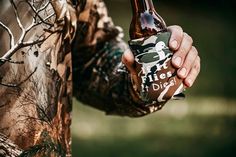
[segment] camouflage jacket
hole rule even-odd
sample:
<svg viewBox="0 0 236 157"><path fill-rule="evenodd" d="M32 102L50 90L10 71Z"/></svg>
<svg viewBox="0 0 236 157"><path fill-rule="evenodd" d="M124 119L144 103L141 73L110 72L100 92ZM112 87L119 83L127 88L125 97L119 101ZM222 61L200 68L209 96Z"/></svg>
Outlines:
<svg viewBox="0 0 236 157"><path fill-rule="evenodd" d="M0 55L0 156L71 156L71 137L70 133L72 102L72 87L74 96L80 101L103 111L110 115L115 115L135 117L140 117L158 110L162 108L163 104L146 104L140 100L139 95L134 91L130 77L125 67L121 62L122 53L128 48L126 43L122 40L123 34L121 28L114 25L108 14L103 0L31 0L11 0L0 2L0 28L1 40L0 44L1 48Z"/></svg>

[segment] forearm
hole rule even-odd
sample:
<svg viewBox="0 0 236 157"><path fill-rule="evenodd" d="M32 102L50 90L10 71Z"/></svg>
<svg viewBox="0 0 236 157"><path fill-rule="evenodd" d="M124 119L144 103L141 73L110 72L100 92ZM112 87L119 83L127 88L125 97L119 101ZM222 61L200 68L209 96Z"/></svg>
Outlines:
<svg viewBox="0 0 236 157"><path fill-rule="evenodd" d="M127 44L121 39L122 35L122 30L117 29L113 24L112 20L108 17L104 3L100 1L90 5L86 5L85 9L81 14L78 23L78 29L76 37L73 44L73 49L72 53L73 57L73 68L74 90L74 94L77 99L89 105L104 111L108 114L135 117L142 116L158 110L164 105L162 104L157 104L151 105L144 102L139 98L139 94L135 92L131 82L130 76L125 67L121 62L121 58L124 51L128 49ZM90 13L90 16L86 16L86 13ZM100 7L102 8L95 8Z"/></svg>
<svg viewBox="0 0 236 157"><path fill-rule="evenodd" d="M135 117L140 117L161 109L164 103L160 104L147 104L140 99L138 93L135 92L132 85L130 76L125 67L121 62L121 57L127 46L121 41L119 42L114 40L100 45L98 48L102 47L101 49L97 50L97 52L86 64L82 64L75 61L73 61L74 71L74 94L77 99L87 104L96 108L104 111L110 115L115 115ZM91 51L91 47L84 48L79 50L86 54L86 51Z"/></svg>

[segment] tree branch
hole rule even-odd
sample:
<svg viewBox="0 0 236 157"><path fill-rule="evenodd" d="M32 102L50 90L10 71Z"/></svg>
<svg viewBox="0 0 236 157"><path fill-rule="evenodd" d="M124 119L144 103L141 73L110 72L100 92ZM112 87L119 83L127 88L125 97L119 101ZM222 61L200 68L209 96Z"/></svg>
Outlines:
<svg viewBox="0 0 236 157"><path fill-rule="evenodd" d="M14 11L14 13L16 17L17 22L22 31L24 30L24 28L20 20L19 16L16 5L15 4L13 0L10 0L12 6Z"/></svg>
<svg viewBox="0 0 236 157"><path fill-rule="evenodd" d="M50 3L50 1L47 2L43 7L38 10L36 10L36 9L29 1L25 2L28 4L35 14L35 17L38 17L40 20L40 22L50 26L53 26L53 24L46 22L39 14L40 12L47 8Z"/></svg>
<svg viewBox="0 0 236 157"><path fill-rule="evenodd" d="M10 50L7 51L0 59L0 66L2 66L5 62L10 61L12 56L20 49L28 46L40 43L46 40L47 39L39 39L35 41L24 41L27 34L28 33L35 27L43 23L51 27L54 25L46 21L55 15L55 13L53 13L49 15L43 19L39 14L42 11L46 9L51 2L52 1L49 1L39 9L37 11L36 8L28 1L25 2L28 4L35 14L35 15L31 24L26 28L25 29L20 20L20 18L17 9L17 8L13 0L10 0L12 6L14 10L14 14L15 14L17 22L22 31L20 36L19 40L15 43L13 34L9 28L1 22L0 21L0 26L2 26L8 33L11 39L11 43ZM41 20L37 22L36 16L37 17Z"/></svg>
<svg viewBox="0 0 236 157"><path fill-rule="evenodd" d="M12 48L13 47L15 43L13 34L11 30L4 24L0 21L0 26L2 26L2 28L6 30L8 33L10 37L10 48Z"/></svg>

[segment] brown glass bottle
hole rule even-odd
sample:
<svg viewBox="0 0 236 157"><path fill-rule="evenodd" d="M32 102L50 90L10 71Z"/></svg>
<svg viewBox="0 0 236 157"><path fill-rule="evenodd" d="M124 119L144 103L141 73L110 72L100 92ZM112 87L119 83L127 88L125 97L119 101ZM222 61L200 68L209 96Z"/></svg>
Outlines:
<svg viewBox="0 0 236 157"><path fill-rule="evenodd" d="M164 21L160 15L158 15L154 7L152 0L131 0L131 4L133 12L133 17L130 26L129 35L130 33L130 39L135 39L152 35L156 34L159 32L167 31L166 30L166 25Z"/></svg>
<svg viewBox="0 0 236 157"><path fill-rule="evenodd" d="M168 46L169 44L170 34L167 30L166 25L163 19L159 16L155 10L152 0L131 0L131 2L133 13L133 17L130 26L130 39L129 44L130 48L134 55L135 61L135 69L137 73L137 77L133 77L134 89L137 92L140 99L148 104L152 104L158 102L164 102L170 99L175 99L180 96L184 88L183 84L181 79L177 77L177 69L172 66L171 61L173 54L170 50Z"/></svg>

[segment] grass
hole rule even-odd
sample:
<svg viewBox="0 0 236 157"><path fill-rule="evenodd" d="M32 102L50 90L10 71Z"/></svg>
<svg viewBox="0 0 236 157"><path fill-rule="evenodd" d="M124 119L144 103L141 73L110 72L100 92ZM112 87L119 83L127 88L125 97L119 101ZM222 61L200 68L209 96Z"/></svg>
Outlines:
<svg viewBox="0 0 236 157"><path fill-rule="evenodd" d="M170 102L163 110L148 116L141 118L135 119L116 117L112 117L106 116L101 112L88 107L76 101L74 103L72 128L73 142L72 144L73 156L100 157L145 157L143 156L152 157L156 156L171 157L213 157L224 156L231 157L235 156L234 149L236 145L236 138L235 134L236 130L236 112L235 101L230 101L225 99L213 98L199 98L190 100Z"/></svg>

